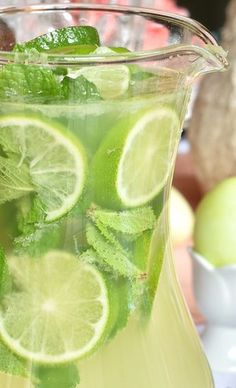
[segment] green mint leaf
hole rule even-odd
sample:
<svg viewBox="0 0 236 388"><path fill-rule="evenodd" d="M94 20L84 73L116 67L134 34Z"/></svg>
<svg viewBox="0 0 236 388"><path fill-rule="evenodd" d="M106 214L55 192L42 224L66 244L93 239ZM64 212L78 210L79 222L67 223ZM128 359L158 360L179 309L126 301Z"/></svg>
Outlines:
<svg viewBox="0 0 236 388"><path fill-rule="evenodd" d="M86 79L83 75L80 76L74 79L67 76L64 78L61 84L62 86L62 91L61 93L64 99L68 101L75 101L79 103L83 103L84 102L101 100L101 97L96 86L91 82Z"/></svg>
<svg viewBox="0 0 236 388"><path fill-rule="evenodd" d="M102 270L106 272L113 273L113 270L111 266L100 256L98 254L94 249L90 248L80 254L80 252L78 252L79 258L82 261L89 264L94 265L98 267Z"/></svg>
<svg viewBox="0 0 236 388"><path fill-rule="evenodd" d="M17 237L14 241L14 250L17 255L24 253L33 257L40 257L45 254L52 249L56 249L60 243L61 237L61 230L58 224L54 223L54 224L47 225L47 224L36 227L34 231L28 234Z"/></svg>
<svg viewBox="0 0 236 388"><path fill-rule="evenodd" d="M25 164L21 164L17 158L13 157L10 159L5 158L0 156L0 204L19 198L32 192L34 189L33 185L32 185L30 176L29 169Z"/></svg>
<svg viewBox="0 0 236 388"><path fill-rule="evenodd" d="M99 269L105 273L110 273L108 274L114 275L114 269L108 262L108 261L98 254L94 249L90 248L85 251L79 254L78 255L80 260L86 263L97 266ZM123 278L122 281L129 282L129 279L125 278ZM116 282L115 281L114 277L112 280L112 283ZM118 281L117 278L116 281Z"/></svg>
<svg viewBox="0 0 236 388"><path fill-rule="evenodd" d="M32 49L35 49L40 52L45 52L50 51L50 53L68 53L68 51L73 53L78 45L89 45L100 46L100 41L99 36L97 31L94 27L90 26L71 26L54 30L44 35L39 36L32 40L24 43L19 43L14 46L14 51L22 52L26 52Z"/></svg>
<svg viewBox="0 0 236 388"><path fill-rule="evenodd" d="M141 235L140 233L136 234L129 234L120 232L116 232L116 235L119 240L121 243L122 244L126 246L126 245L128 246L136 241L139 236Z"/></svg>
<svg viewBox="0 0 236 388"><path fill-rule="evenodd" d="M27 363L23 360L10 351L5 344L0 341L0 372L11 375L26 377L29 376L29 371L27 367Z"/></svg>
<svg viewBox="0 0 236 388"><path fill-rule="evenodd" d="M16 205L18 211L17 215L18 227L19 231L24 235L26 235L35 231L35 224L43 224L45 219L45 214L44 207L38 196L34 194L30 196L24 197L18 200Z"/></svg>
<svg viewBox="0 0 236 388"><path fill-rule="evenodd" d="M55 222L48 224L44 223L45 213L41 202L37 196L33 197L25 197L19 200L17 204L18 216L17 214L18 229L22 234L14 240L14 250L17 255L25 253L34 257L42 256L44 254L49 250L56 248L60 245L62 231L60 222Z"/></svg>
<svg viewBox="0 0 236 388"><path fill-rule="evenodd" d="M108 242L101 234L97 228L92 223L88 222L87 224L86 231L87 240L89 244L106 263L113 271L114 275L124 276L128 278L135 278L140 276L140 272L137 268L129 259L126 254L114 248L115 247Z"/></svg>
<svg viewBox="0 0 236 388"><path fill-rule="evenodd" d="M128 256L128 252L126 252L114 233L105 225L101 222L99 218L94 215L94 211L92 206L87 212L88 215L97 227L104 238L114 246L114 248L120 251L124 254L127 254L127 258Z"/></svg>
<svg viewBox="0 0 236 388"><path fill-rule="evenodd" d="M54 67L53 71L56 76L66 76L68 73L68 69L65 67L61 67L59 66L55 68Z"/></svg>
<svg viewBox="0 0 236 388"><path fill-rule="evenodd" d="M33 374L36 380L35 388L76 388L80 381L79 375L77 367L73 364L68 364L70 365L65 365L52 367L36 366L33 369Z"/></svg>
<svg viewBox="0 0 236 388"><path fill-rule="evenodd" d="M44 103L49 101L50 99L54 100L59 98L61 91L60 83L53 71L44 67L29 65L8 64L0 68L0 95L1 99L13 101L40 102Z"/></svg>
<svg viewBox="0 0 236 388"><path fill-rule="evenodd" d="M93 209L93 218L97 220L103 224L119 232L130 234L137 234L141 233L146 230L153 229L156 219L154 212L150 206L138 208L137 209L118 212L100 209Z"/></svg>
<svg viewBox="0 0 236 388"><path fill-rule="evenodd" d="M0 246L1 246L6 250L4 251L8 251L12 249L12 244L13 240L19 233L17 224L17 220L16 201L11 201L13 202L7 202L2 206L0 208Z"/></svg>

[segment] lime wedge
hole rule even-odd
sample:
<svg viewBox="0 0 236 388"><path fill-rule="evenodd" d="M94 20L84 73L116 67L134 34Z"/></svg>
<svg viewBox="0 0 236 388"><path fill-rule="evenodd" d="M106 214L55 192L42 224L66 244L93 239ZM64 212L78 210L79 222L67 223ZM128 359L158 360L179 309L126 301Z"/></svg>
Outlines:
<svg viewBox="0 0 236 388"><path fill-rule="evenodd" d="M34 39L24 43L16 44L14 48L15 51L23 52L28 50L35 49L40 52L50 51L50 53L63 53L68 54L72 53L77 52L79 45L86 46L100 46L100 41L99 36L97 31L94 27L90 26L73 26L69 27L66 27L54 30L46 34L39 36Z"/></svg>
<svg viewBox="0 0 236 388"><path fill-rule="evenodd" d="M0 144L7 155L9 159L18 157L18 166L19 170L26 164L29 168L29 172L34 190L38 195L44 208L45 214L45 220L49 222L61 217L69 211L77 202L83 190L86 172L86 157L82 146L77 139L77 138L67 132L66 129L54 122L45 120L35 116L18 115L4 116L0 116Z"/></svg>
<svg viewBox="0 0 236 388"><path fill-rule="evenodd" d="M69 72L69 77L76 78L80 76L84 76L87 80L93 83L97 88L102 98L106 99L110 99L119 97L123 95L129 88L130 76L129 68L125 65L100 65L102 66L97 66L83 67L78 70ZM111 51L115 56L116 54L112 50L105 49Z"/></svg>
<svg viewBox="0 0 236 388"><path fill-rule="evenodd" d="M10 272L17 289L14 293L8 295L3 302L3 306L0 318L0 334L4 343L15 353L31 361L48 365L66 363L82 358L96 349L103 338L107 326L109 314L109 300L107 287L104 278L96 268L88 264L81 263L76 257L68 253L54 250L49 252L44 256L34 260L30 257L12 257L8 259Z"/></svg>
<svg viewBox="0 0 236 388"><path fill-rule="evenodd" d="M172 167L173 154L176 150L180 125L178 116L175 110L168 106L161 105L155 109L142 111L136 114L131 114L125 118L119 121L117 125L110 131L98 150L94 157L91 169L91 184L95 202L105 207L109 206L113 208L128 207L136 207L147 203L155 197L164 185Z"/></svg>

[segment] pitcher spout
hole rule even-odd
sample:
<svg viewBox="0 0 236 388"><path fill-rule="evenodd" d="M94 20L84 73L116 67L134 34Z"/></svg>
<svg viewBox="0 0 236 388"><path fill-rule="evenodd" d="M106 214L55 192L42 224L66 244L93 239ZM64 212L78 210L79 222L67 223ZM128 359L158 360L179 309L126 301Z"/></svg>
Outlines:
<svg viewBox="0 0 236 388"><path fill-rule="evenodd" d="M162 34L166 39L163 43L160 48L156 50L155 42L151 48L156 54L156 58L157 62L180 73L191 81L203 74L226 70L229 65L227 58L227 53L218 43L212 34L204 27L199 23L191 19L181 16L176 17L166 14L160 14L156 21L159 27L162 22ZM155 38L158 42L158 31Z"/></svg>
<svg viewBox="0 0 236 388"><path fill-rule="evenodd" d="M188 57L187 64L186 63L187 68L186 70L188 75L193 79L200 76L200 75L215 72L221 71L225 71L229 67L229 63L227 59L227 53L222 47L212 43L207 44L204 46L191 45L187 46L188 45L178 47L179 55L183 55Z"/></svg>

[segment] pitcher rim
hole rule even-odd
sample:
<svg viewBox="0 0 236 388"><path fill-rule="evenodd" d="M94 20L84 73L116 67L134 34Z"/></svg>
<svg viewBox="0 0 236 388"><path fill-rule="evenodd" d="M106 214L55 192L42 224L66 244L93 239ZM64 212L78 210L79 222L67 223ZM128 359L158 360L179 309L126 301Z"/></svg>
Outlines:
<svg viewBox="0 0 236 388"><path fill-rule="evenodd" d="M36 14L42 12L49 12L53 11L64 12L71 10L75 11L84 10L89 10L120 13L132 15L137 15L145 17L152 17L154 21L166 22L181 25L188 29L199 37L205 45L205 47L199 45L187 44L172 44L165 47L161 47L149 50L140 50L132 52L122 53L116 53L112 56L110 53L77 55L67 54L52 54L45 52L33 56L28 54L9 51L0 51L0 64L4 65L10 62L17 63L24 63L27 58L27 64L31 63L35 65L44 63L49 65L71 66L81 64L115 64L139 62L160 60L168 57L173 54L174 56L186 53L194 52L199 54L212 56L212 60L217 61L219 67L226 68L228 64L226 57L226 53L222 53L221 50L217 53L211 52L206 46L213 46L214 50L220 47L210 31L200 23L190 18L172 13L161 11L151 8L115 5L93 4L71 4L67 3L63 4L54 4L38 4L26 6L8 7L0 7L0 17L4 15L19 14L23 13Z"/></svg>

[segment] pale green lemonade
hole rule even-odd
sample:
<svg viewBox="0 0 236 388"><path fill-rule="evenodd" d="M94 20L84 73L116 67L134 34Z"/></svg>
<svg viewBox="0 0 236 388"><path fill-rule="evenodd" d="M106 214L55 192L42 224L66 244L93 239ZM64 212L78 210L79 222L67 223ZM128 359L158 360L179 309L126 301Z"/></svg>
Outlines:
<svg viewBox="0 0 236 388"><path fill-rule="evenodd" d="M5 64L0 71L0 201L1 205L0 298L1 307L0 316L0 386L6 388L38 387L43 388L188 388L212 388L210 374L179 290L170 259L170 245L167 221L168 211L167 201L171 176L189 94L187 90L179 87L185 74L165 67L160 68L126 61L125 64L107 64L95 66L48 66L27 64ZM68 30L56 31L58 46L48 47L55 52L88 52L99 55L128 55L124 49L102 47L96 31L86 26L82 32L84 41L75 42L69 49ZM40 52L48 36L14 47L15 52L35 55L35 50ZM69 36L76 40L81 33L76 26Z"/></svg>

